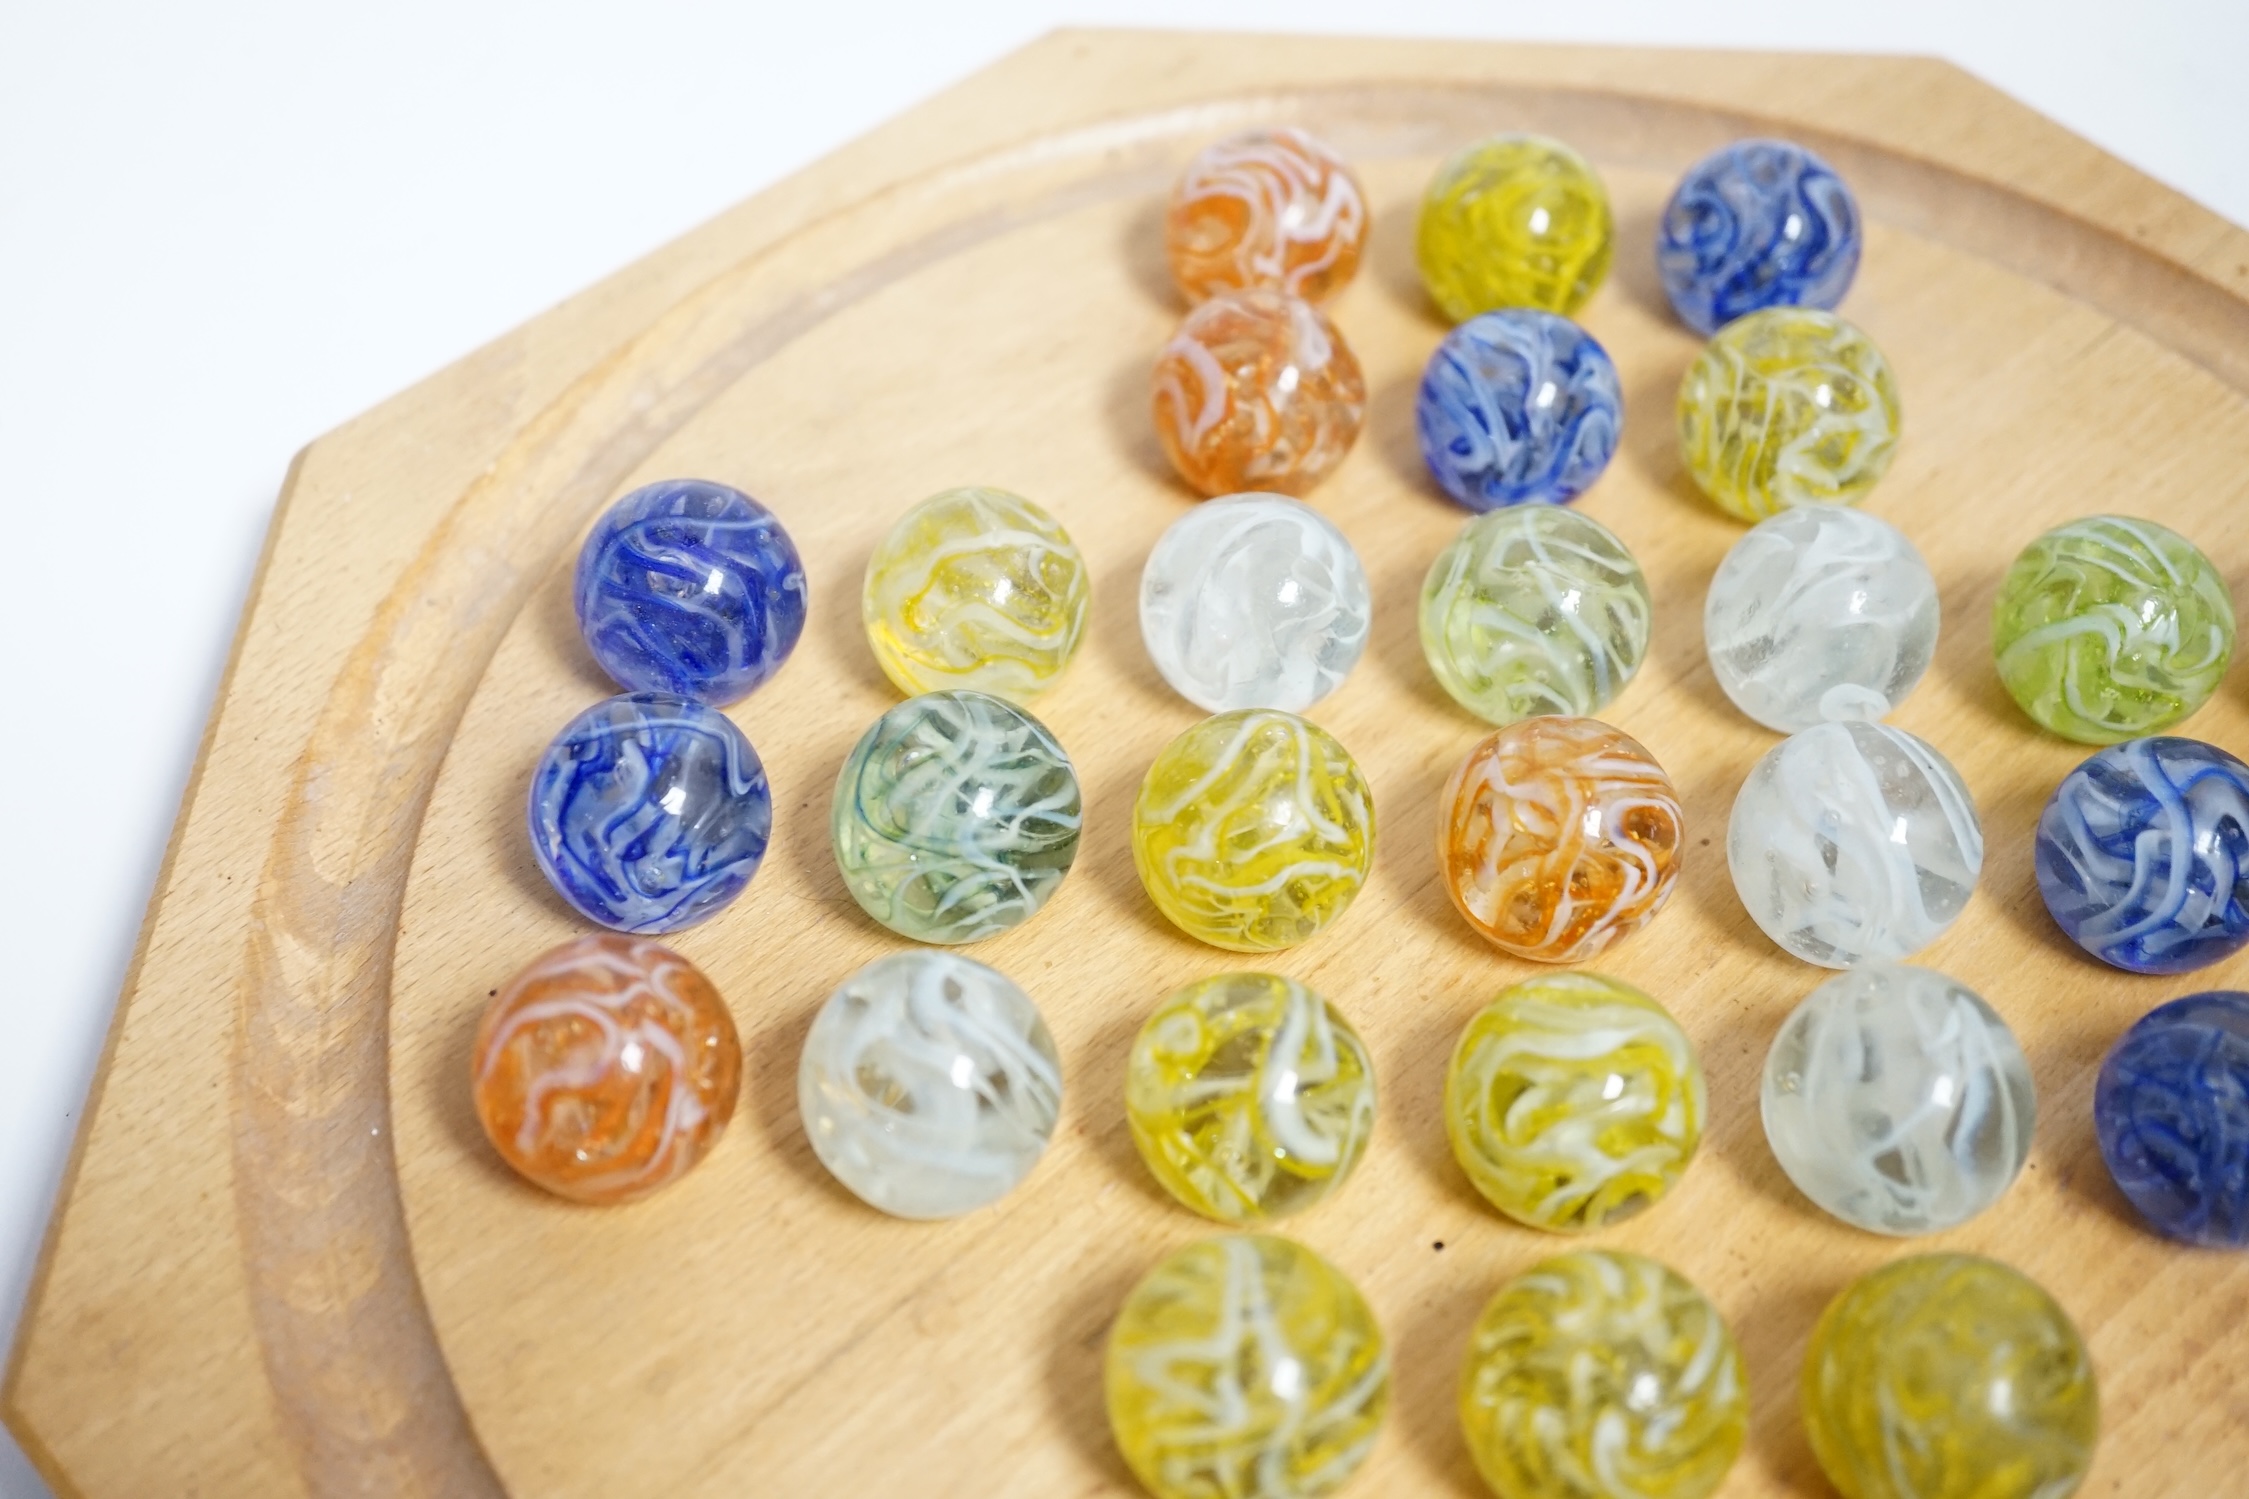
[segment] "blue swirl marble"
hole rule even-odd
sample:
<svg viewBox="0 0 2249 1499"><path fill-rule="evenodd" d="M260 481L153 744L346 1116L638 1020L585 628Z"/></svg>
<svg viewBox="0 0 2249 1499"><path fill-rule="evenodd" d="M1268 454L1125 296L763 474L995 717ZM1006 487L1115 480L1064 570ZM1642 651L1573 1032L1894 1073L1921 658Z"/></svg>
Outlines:
<svg viewBox="0 0 2249 1499"><path fill-rule="evenodd" d="M2123 970L2151 974L2179 973L2209 965L2249 944L2249 766L2215 746L2180 737L2149 737L2116 744L2086 759L2061 782L2040 819L2036 840L2036 872L2041 895L2062 930L2097 958Z"/></svg>
<svg viewBox="0 0 2249 1499"><path fill-rule="evenodd" d="M632 693L607 699L574 718L544 751L533 778L526 810L534 854L555 888L582 916L620 931L647 934L675 932L712 916L738 895L755 873L768 845L772 818L770 794L761 761L742 731L716 710L674 694Z"/></svg>
<svg viewBox="0 0 2249 1499"><path fill-rule="evenodd" d="M1596 481L1615 451L1622 423L1622 395L1615 367L1601 345L1570 320L1538 309L1509 309L1473 317L1445 336L1427 365L1417 399L1416 422L1422 454L1436 482L1458 503L1479 512L1525 503L1566 503Z"/></svg>
<svg viewBox="0 0 2249 1499"><path fill-rule="evenodd" d="M1841 302L1855 275L1862 248L1861 220L1853 194L1825 162L1804 148L1785 141L1752 139L1735 142L1699 162L1685 174L1666 207L1657 230L1657 261L1665 290L1681 321L1705 336L1746 313L1775 305L1832 309Z"/></svg>
<svg viewBox="0 0 2249 1499"><path fill-rule="evenodd" d="M2170 1237L2211 1248L2249 1248L2249 993L2218 991L2192 995L2160 1006L2130 1028L2105 1058L2096 1090L2095 1123L2104 1160L2121 1191L2153 1226Z"/></svg>
<svg viewBox="0 0 2249 1499"><path fill-rule="evenodd" d="M669 480L645 486L620 499L597 523L580 553L575 579L574 604L586 643L604 670L628 690L669 692L718 706L737 700L772 676L795 646L806 620L806 575L792 540L770 511L738 490L699 480Z"/></svg>

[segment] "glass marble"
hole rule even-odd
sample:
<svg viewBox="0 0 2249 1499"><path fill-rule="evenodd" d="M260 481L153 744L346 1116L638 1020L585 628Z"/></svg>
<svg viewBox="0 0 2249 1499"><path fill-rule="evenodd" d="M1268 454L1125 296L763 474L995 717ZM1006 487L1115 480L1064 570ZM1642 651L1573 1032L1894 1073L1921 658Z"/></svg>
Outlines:
<svg viewBox="0 0 2249 1499"><path fill-rule="evenodd" d="M1776 945L1806 961L1834 968L1904 958L1938 938L1964 910L1980 871L1984 851L1980 820L1968 789L1950 763L1926 742L1887 725L1853 722L1822 724L1793 735L1766 754L1740 788L1731 814L1727 850L1733 882L1747 912Z"/></svg>
<svg viewBox="0 0 2249 1499"><path fill-rule="evenodd" d="M664 691L718 706L737 700L772 676L793 650L805 626L807 577L791 537L767 508L726 485L696 480L669 480L645 486L623 497L597 522L580 553L573 586L576 613L586 642L602 668L628 691Z"/></svg>
<svg viewBox="0 0 2249 1499"><path fill-rule="evenodd" d="M675 932L709 918L737 897L758 869L768 845L772 820L771 796L761 761L742 731L720 712L689 699L657 692L615 696L579 714L550 742L533 773L526 818L536 861L559 894L588 920L623 931L649 934Z"/></svg>
<svg viewBox="0 0 2249 1499"><path fill-rule="evenodd" d="M1600 523L1574 510L1534 504L1472 518L1431 564L1420 595L1418 635L1433 675L1457 703L1482 719L1502 725L1542 714L1588 716L1611 703L1642 666L1650 644L1653 599L1641 567L1619 538Z"/></svg>
<svg viewBox="0 0 2249 1499"><path fill-rule="evenodd" d="M1314 1499L1344 1485L1371 1453L1390 1399L1390 1365L1386 1341L1366 1300L1345 1276L1316 1253L1285 1238L1255 1234L1212 1238L1190 1245L1162 1262L1130 1292L1109 1333L1105 1360L1106 1405L1113 1438L1132 1471L1155 1499Z"/></svg>
<svg viewBox="0 0 2249 1499"><path fill-rule="evenodd" d="M1311 303L1279 291L1251 289L1214 295L1191 311L1159 355L1152 382L1154 420L1159 442L1187 485L1207 497L1255 490L1302 496L1340 465L1363 426L1367 396L1361 365L1335 326Z"/></svg>
<svg viewBox="0 0 2249 1499"><path fill-rule="evenodd" d="M1271 974L1234 973L1201 980L1174 993L1150 1016L1133 1043L1127 1065L1125 1105L1133 1140L1152 1174L1179 1203L1216 1221L1239 1224L1267 1221L1302 1211L1332 1196L1359 1163L1374 1125L1376 1097L1372 1061L1357 1034L1327 1000L1294 980Z"/></svg>
<svg viewBox="0 0 2249 1499"><path fill-rule="evenodd" d="M2213 745L2163 735L2101 749L2063 779L2041 815L2035 842L2036 878L2046 906L2064 933L2095 957L2127 972L2176 974L2209 966L2249 945L2249 765Z"/></svg>
<svg viewBox="0 0 2249 1499"><path fill-rule="evenodd" d="M1426 365L1416 402L1416 430L1424 461L1439 487L1457 503L1477 512L1524 504L1565 504L1594 484L1613 456L1622 427L1622 394L1615 366L1595 338L1564 317L1537 309L1515 308L1475 316L1447 334Z"/></svg>
<svg viewBox="0 0 2249 1499"><path fill-rule="evenodd" d="M1682 459L1694 481L1724 512L1752 523L1796 504L1857 504L1876 485L1894 459L1903 412L1889 362L1869 337L1834 314L1810 308L1768 308L1730 322L1710 340L1681 381L1677 410Z"/></svg>
<svg viewBox="0 0 2249 1499"><path fill-rule="evenodd" d="M1297 500L1281 495L1245 494L1210 500L1173 521L1151 552L1141 577L1140 622L1148 652L1166 681L1184 697L1210 712L1259 707L1299 712L1334 692L1361 656L1367 640L1372 608L1368 579L1356 551L1335 524Z"/></svg>
<svg viewBox="0 0 2249 1499"><path fill-rule="evenodd" d="M1151 900L1181 931L1211 945L1239 951L1277 950L1304 942L1339 918L1365 883L1372 857L1375 823L1371 789L1347 750L1324 730L1294 715L1274 710L1241 710L1209 717L1177 737L1150 766L1136 799L1132 835L1136 869Z"/></svg>
<svg viewBox="0 0 2249 1499"><path fill-rule="evenodd" d="M1071 761L1044 724L1001 698L978 692L950 691L921 695L886 712L858 742L839 774L831 809L832 847L847 890L870 916L893 931L917 941L946 945L973 942L1012 928L1034 915L1060 886L1078 852L1083 802Z"/></svg>
<svg viewBox="0 0 2249 1499"><path fill-rule="evenodd" d="M1250 129L1224 138L1196 154L1172 192L1165 221L1166 250L1173 278L1190 303L1226 291L1263 286L1319 303L1340 290L1354 276L1365 246L1370 220L1363 191L1341 157L1317 138L1293 126Z"/></svg>
<svg viewBox="0 0 2249 1499"><path fill-rule="evenodd" d="M2236 617L2228 589L2208 557L2185 538L2153 522L2120 516L2096 516L2068 523L2039 537L2019 555L2001 584L1994 611L1993 646L2000 678L2025 713L2046 730L2083 743L2106 744L2150 734L2179 723L2211 698L2227 669L2236 635Z"/></svg>
<svg viewBox="0 0 2249 1499"><path fill-rule="evenodd" d="M1940 1252L1894 1261L1857 1280L1830 1304L1815 1327L1799 1384L1802 1413L1818 1463L1844 1499L2059 1499L2076 1491L2090 1465L2100 1426L2095 1375L2084 1344L2065 1312L2046 1292L2014 1269L1981 1257Z"/></svg>
<svg viewBox="0 0 2249 1499"><path fill-rule="evenodd" d="M1683 844L1683 812L1670 779L1642 744L1606 724L1584 717L1540 716L1503 728L1474 747L1454 772L1440 798L1439 869L1455 906L1480 936L1513 956L1558 964L1584 961L1650 922L1668 901L1676 881Z"/></svg>
<svg viewBox="0 0 2249 1499"><path fill-rule="evenodd" d="M1060 524L1045 509L1011 492L988 488L955 488L925 499L902 517L870 556L862 596L862 617L869 644L885 675L906 695L951 688L973 689L1023 703L1052 685L1079 649L1089 616L1090 575L1082 555Z"/></svg>
<svg viewBox="0 0 2249 1499"><path fill-rule="evenodd" d="M1444 1116L1453 1154L1478 1191L1503 1214L1530 1227L1561 1233L1587 1233L1635 1215L1661 1199L1685 1172L1698 1146L1706 1114L1706 1081L1694 1048L1679 1024L1659 1003L1635 988L1595 974L1566 972L1539 976L1505 990L1472 1020L1455 1047L1445 1079Z"/></svg>
<svg viewBox="0 0 2249 1499"><path fill-rule="evenodd" d="M1718 1489L1744 1444L1749 1410L1747 1374L1739 1351L1717 1308L1682 1276L1653 1260L1624 1252L1584 1250L1549 1259L1503 1285L1483 1310L1471 1334L1458 1395L1463 1432L1477 1468L1500 1499L1704 1499Z"/></svg>
<svg viewBox="0 0 2249 1499"><path fill-rule="evenodd" d="M2034 1083L2024 1054L2007 1024L1980 996L1944 975L1918 967L1870 964L1822 983L1784 1022L1765 1059L1761 1099L1765 1137L1790 1180L1821 1209L1861 1229L1898 1236L1927 1234L1961 1224L1995 1203L2015 1180L2027 1157L2036 1115Z"/></svg>
<svg viewBox="0 0 2249 1499"><path fill-rule="evenodd" d="M1057 1126L1063 1088L1059 1055L1045 1023L1030 998L1004 974L955 953L923 949L890 954L861 968L836 989L814 1020L799 1060L798 1095L802 1121L817 1157L846 1188L871 1206L902 1218L926 1220L957 1216L1001 1198L1032 1171Z"/></svg>
<svg viewBox="0 0 2249 1499"><path fill-rule="evenodd" d="M1834 309L1848 291L1861 258L1862 220L1851 191L1827 163L1808 149L1784 140L1748 139L1723 147L1687 170L1671 197L1658 224L1656 259L1666 294L1682 322L1705 337L1739 316L1776 305Z"/></svg>
<svg viewBox="0 0 2249 1499"><path fill-rule="evenodd" d="M735 1110L740 1087L741 1053L733 1019L711 982L684 956L646 939L598 933L556 946L516 973L491 1001L477 1031L471 1067L475 1111L486 1136L507 1164L530 1181L565 1198L597 1205L641 1198L683 1175L715 1145Z"/></svg>
<svg viewBox="0 0 2249 1499"><path fill-rule="evenodd" d="M1500 134L1473 143L1447 159L1428 186L1419 216L1416 250L1422 280L1443 316L1456 323L1499 308L1526 307L1567 315L1582 307L1606 277L1613 249L1613 218L1605 186L1584 158L1563 143L1534 135Z"/></svg>
<svg viewBox="0 0 2249 1499"><path fill-rule="evenodd" d="M1705 645L1714 675L1727 695L1748 717L1787 734L1824 722L1880 719L1917 686L1933 656L1941 618L1937 587L1922 557L1902 532L1871 514L1834 505L1791 508L1760 522L1733 545L1712 579L1705 602Z"/></svg>
<svg viewBox="0 0 2249 1499"><path fill-rule="evenodd" d="M2099 1076L2093 1112L2103 1158L2121 1192L2153 1227L2173 1239L2212 1249L2249 1249L2249 993L2218 991L2193 995L2162 1005L2134 1024L2108 1053Z"/></svg>

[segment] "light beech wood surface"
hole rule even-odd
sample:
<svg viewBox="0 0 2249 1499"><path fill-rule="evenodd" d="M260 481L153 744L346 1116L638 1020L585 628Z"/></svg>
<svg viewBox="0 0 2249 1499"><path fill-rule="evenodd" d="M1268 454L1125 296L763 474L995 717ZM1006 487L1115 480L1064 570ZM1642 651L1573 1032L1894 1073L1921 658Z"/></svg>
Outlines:
<svg viewBox="0 0 2249 1499"><path fill-rule="evenodd" d="M1373 1050L1383 1099L1371 1153L1345 1191L1287 1227L1357 1279L1393 1338L1396 1404L1355 1493L1476 1494L1452 1399L1468 1325L1501 1280L1566 1244L1498 1220L1451 1163L1437 1109L1457 1030L1499 988L1534 971L1478 943L1435 883L1435 796L1481 729L1439 692L1418 652L1413 605L1424 569L1462 520L1420 471L1410 414L1420 367L1442 332L1411 270L1413 207L1436 160L1476 134L1520 127L1570 140L1604 172L1619 210L1617 269L1582 317L1618 361L1628 402L1622 451L1581 505L1632 546L1652 580L1658 629L1649 665L1604 716L1645 742L1678 782L1689 822L1682 888L1657 922L1592 965L1662 998L1701 1047L1712 1119L1700 1159L1660 1207L1591 1241L1663 1258L1718 1301L1748 1356L1756 1417L1727 1496L1823 1493L1796 1415L1796 1368L1818 1309L1856 1273L1923 1247L1992 1253L2046 1284L2090 1338L2105 1428L2090 1493L2228 1493L2249 1461L2249 1258L2180 1251L2139 1228L2101 1169L2088 1117L2094 1068L2123 1026L2165 997L2249 980L2249 960L2178 980L2128 977L2084 959L2048 922L2031 879L2031 827L2054 782L2087 751L2036 732L1989 666L1990 599L2013 552L2048 525L2100 510L2146 515L2194 537L2249 597L2249 237L1958 71L1932 61L1125 33L1061 33L1024 50L309 447L293 471L141 943L9 1375L6 1418L63 1494L1095 1494L1130 1490L1100 1410L1100 1342L1126 1287L1165 1253L1212 1229L1162 1198L1132 1152L1120 1104L1125 1045L1160 996L1191 977L1259 965L1309 981L1347 1012ZM1789 134L1831 157L1870 220L1865 266L1845 307L1895 363L1907 413L1901 457L1867 505L1911 534L1940 580L1945 622L1935 667L1893 720L1951 756L1978 798L1990 853L1967 915L1920 959L1979 989L2018 1030L2041 1092L2031 1164L2000 1206L1962 1229L1908 1245L1844 1228L1794 1193L1762 1142L1755 1095L1765 1044L1824 973L1773 949L1737 904L1722 853L1732 793L1773 737L1727 704L1701 656L1702 591L1739 527L1697 496L1676 459L1672 393L1697 344L1662 303L1650 252L1655 214L1684 165L1745 133ZM1351 157L1375 204L1370 261L1331 311L1368 370L1372 415L1359 447L1313 499L1366 559L1377 611L1367 659L1314 716L1355 752L1375 788L1380 831L1371 886L1338 926L1297 950L1249 963L1182 938L1145 901L1126 847L1131 794L1156 750L1198 715L1164 688L1139 644L1135 582L1154 538L1193 501L1165 470L1147 419L1147 368L1181 310L1161 261L1161 196L1187 155L1230 127L1303 123ZM520 828L530 763L566 718L610 690L576 638L565 581L577 538L606 501L673 474L719 478L770 503L804 550L814 602L803 645L776 681L734 709L776 786L776 837L764 871L730 911L675 940L729 997L747 1053L744 1106L714 1156L676 1188L628 1209L578 1209L513 1181L478 1137L466 1092L467 1040L489 990L578 925L541 881ZM1094 568L1094 628L1078 663L1036 709L1075 756L1089 797L1077 871L1038 919L970 951L1027 987L1055 1030L1068 1077L1062 1130L1033 1178L995 1208L935 1226L882 1219L826 1179L796 1124L796 1053L817 1005L860 962L900 947L846 897L827 851L827 797L849 745L895 697L858 632L859 575L878 535L915 499L957 483L1014 488L1060 516ZM2183 732L2249 751L2249 674L2240 669Z"/></svg>

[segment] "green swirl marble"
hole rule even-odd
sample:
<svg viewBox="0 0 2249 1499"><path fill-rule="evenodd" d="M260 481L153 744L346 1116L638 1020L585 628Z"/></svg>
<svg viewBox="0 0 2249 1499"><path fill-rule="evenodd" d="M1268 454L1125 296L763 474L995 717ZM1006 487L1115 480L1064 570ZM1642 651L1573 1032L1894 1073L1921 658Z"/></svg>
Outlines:
<svg viewBox="0 0 2249 1499"><path fill-rule="evenodd" d="M1588 716L1609 703L1637 671L1649 647L1652 611L1650 590L1640 566L1616 535L1584 514L1555 505L1527 504L1490 511L1470 521L1436 559L1425 579L1418 616L1424 653L1438 681L1464 708L1500 726L1540 714Z"/></svg>
<svg viewBox="0 0 2249 1499"><path fill-rule="evenodd" d="M2033 720L2058 735L2084 743L2109 744L2162 731L2192 714L2213 695L2229 663L2237 626L2226 585L2208 558L2188 540L2154 522L2119 516L2096 516L2072 522L2042 535L2019 555L2001 586L1994 612L1993 641L1998 672L2013 697Z"/></svg>
<svg viewBox="0 0 2249 1499"><path fill-rule="evenodd" d="M1082 796L1071 762L1046 727L1013 704L983 693L958 689L917 696L890 710L864 735L841 769L831 810L832 847L846 886L865 912L898 934L930 944L961 944L994 935L1027 920L1058 889L1077 852L1082 822Z"/></svg>

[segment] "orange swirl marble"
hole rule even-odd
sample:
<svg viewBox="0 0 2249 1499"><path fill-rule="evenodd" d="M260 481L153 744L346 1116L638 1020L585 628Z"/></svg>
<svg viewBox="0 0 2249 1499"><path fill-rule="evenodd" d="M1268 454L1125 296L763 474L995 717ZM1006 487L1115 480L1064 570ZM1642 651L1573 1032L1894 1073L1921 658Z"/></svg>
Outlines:
<svg viewBox="0 0 2249 1499"><path fill-rule="evenodd" d="M741 1055L733 1020L716 990L694 964L654 941L604 933L557 946L524 968L494 997L478 1031L472 1069L475 1109L486 1135L507 1164L534 1183L566 1198L599 1205L645 1196L685 1173L712 1147L732 1116L740 1089Z"/></svg>
<svg viewBox="0 0 2249 1499"><path fill-rule="evenodd" d="M1153 418L1164 450L1187 483L1207 497L1253 490L1303 496L1339 464L1357 437L1365 415L1366 384L1358 361L1327 317L1303 299L1272 290L1255 289L1217 294L1190 312L1159 358L1153 377Z"/></svg>
<svg viewBox="0 0 2249 1499"><path fill-rule="evenodd" d="M1605 723L1583 717L1541 716L1509 725L1476 746L1456 769L1440 801L1439 867L1452 901L1480 935L1514 956L1554 963L1576 963L1591 957L1653 919L1672 893L1683 845L1683 815L1671 780L1641 744Z"/></svg>
<svg viewBox="0 0 2249 1499"><path fill-rule="evenodd" d="M1370 223L1363 191L1343 161L1330 147L1300 129L1250 129L1224 138L1196 154L1173 191L1166 216L1166 246L1173 278L1189 301L1198 302L1220 292L1251 287L1271 287L1318 303L1341 289L1357 271Z"/></svg>

